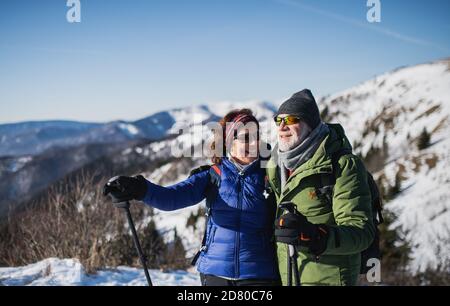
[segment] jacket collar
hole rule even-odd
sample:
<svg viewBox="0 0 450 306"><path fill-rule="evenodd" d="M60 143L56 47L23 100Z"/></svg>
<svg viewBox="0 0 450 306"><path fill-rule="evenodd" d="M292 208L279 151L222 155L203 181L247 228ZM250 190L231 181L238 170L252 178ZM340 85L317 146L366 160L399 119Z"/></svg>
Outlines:
<svg viewBox="0 0 450 306"><path fill-rule="evenodd" d="M259 158L250 164L246 167L245 167L243 171L240 171L232 161L227 157L226 157L222 159L222 164L234 173L240 175L245 175L251 173L255 171L255 169L259 168L260 164L260 160Z"/></svg>

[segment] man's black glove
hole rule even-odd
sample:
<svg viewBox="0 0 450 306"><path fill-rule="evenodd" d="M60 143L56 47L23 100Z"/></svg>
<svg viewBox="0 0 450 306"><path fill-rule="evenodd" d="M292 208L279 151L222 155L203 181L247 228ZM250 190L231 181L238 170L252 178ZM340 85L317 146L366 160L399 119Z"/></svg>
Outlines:
<svg viewBox="0 0 450 306"><path fill-rule="evenodd" d="M309 248L311 253L317 256L323 253L326 250L329 233L329 228L325 225L317 225L308 221L306 217L299 213L291 213L291 212L283 215L275 221L275 233L276 241L297 246L303 246Z"/></svg>
<svg viewBox="0 0 450 306"><path fill-rule="evenodd" d="M142 175L140 175L133 177L121 176L117 176L110 179L105 185L103 189L103 196L109 195L111 196L113 203L120 203L132 200L142 200L147 192L147 183L145 179Z"/></svg>

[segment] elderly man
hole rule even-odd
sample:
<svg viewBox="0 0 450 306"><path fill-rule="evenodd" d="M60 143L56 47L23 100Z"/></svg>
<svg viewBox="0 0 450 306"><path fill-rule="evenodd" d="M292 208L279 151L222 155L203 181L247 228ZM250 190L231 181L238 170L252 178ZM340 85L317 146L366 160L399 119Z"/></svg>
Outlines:
<svg viewBox="0 0 450 306"><path fill-rule="evenodd" d="M316 102L310 90L306 89L295 94L281 105L274 119L278 129L278 146L275 148L267 169L268 181L275 195L278 206L275 233L280 274L284 285L288 283L291 275L296 276L301 285L356 285L361 265L361 252L371 244L375 234L375 227L373 223L371 204L371 195L367 178L367 172L361 160L351 153L351 146L341 125L322 123Z"/></svg>

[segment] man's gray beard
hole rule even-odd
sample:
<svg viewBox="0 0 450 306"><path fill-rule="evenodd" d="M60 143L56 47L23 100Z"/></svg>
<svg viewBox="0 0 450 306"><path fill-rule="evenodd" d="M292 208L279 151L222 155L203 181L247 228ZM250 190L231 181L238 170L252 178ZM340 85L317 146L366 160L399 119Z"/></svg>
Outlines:
<svg viewBox="0 0 450 306"><path fill-rule="evenodd" d="M279 145L279 150L282 152L288 151L301 143L301 139L298 137L290 137L290 138L288 141L279 139L278 143Z"/></svg>
<svg viewBox="0 0 450 306"><path fill-rule="evenodd" d="M284 141L282 141L278 136L278 145L279 151L283 152L288 151L294 148L302 143L310 133L312 131L311 130L307 124L303 122L300 122L301 126L301 134L299 135L291 136L288 142Z"/></svg>

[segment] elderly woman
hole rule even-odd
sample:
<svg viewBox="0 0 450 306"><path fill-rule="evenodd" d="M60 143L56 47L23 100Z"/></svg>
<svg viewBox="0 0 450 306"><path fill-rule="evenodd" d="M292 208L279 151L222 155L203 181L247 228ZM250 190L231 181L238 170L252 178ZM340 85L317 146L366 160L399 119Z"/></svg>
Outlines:
<svg viewBox="0 0 450 306"><path fill-rule="evenodd" d="M251 286L280 285L280 280L276 259L275 246L272 238L275 207L264 197L265 185L265 170L260 166L261 161L259 153L259 123L250 110L243 109L230 112L220 120L220 131L216 133L212 148L216 152L212 158L213 165L195 169L187 179L174 185L166 187L160 186L148 181L141 176L133 177L118 176L115 180L115 190L111 191L116 198L127 198L140 200L153 207L166 211L172 211L197 204L206 199L208 211L207 223L201 249L194 259L201 277L202 285L209 286ZM247 128L252 125L257 128Z"/></svg>

